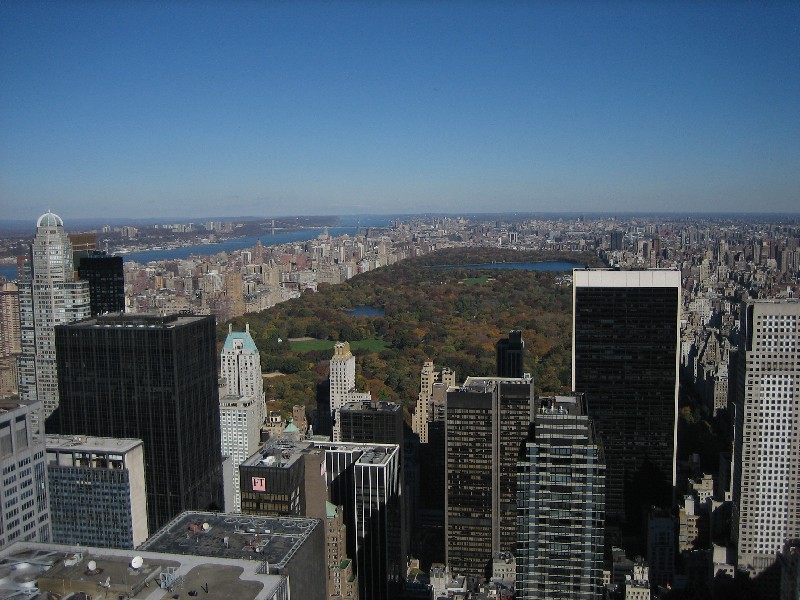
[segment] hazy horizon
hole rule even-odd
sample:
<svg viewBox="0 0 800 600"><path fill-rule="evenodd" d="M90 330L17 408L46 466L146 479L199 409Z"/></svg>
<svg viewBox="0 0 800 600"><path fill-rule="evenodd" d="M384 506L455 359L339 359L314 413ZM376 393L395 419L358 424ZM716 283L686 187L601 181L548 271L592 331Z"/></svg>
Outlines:
<svg viewBox="0 0 800 600"><path fill-rule="evenodd" d="M0 6L0 217L33 220L49 209L66 219L163 218L227 213L231 216L523 213L797 213L800 198L800 4L504 2L419 3L135 2L93 3L8 0Z"/></svg>

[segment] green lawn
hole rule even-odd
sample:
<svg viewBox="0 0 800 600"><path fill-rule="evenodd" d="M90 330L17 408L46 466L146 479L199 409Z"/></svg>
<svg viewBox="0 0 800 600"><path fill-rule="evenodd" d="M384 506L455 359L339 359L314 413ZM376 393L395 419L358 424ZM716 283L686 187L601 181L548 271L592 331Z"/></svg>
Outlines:
<svg viewBox="0 0 800 600"><path fill-rule="evenodd" d="M467 278L459 282L469 286L477 285L483 285L487 283L492 279L488 276L483 277Z"/></svg>
<svg viewBox="0 0 800 600"><path fill-rule="evenodd" d="M328 340L306 340L302 341L294 341L290 342L292 351L304 352L333 349L335 342ZM378 352L389 345L383 340L375 339L369 339L349 342L352 349L365 349L372 352Z"/></svg>

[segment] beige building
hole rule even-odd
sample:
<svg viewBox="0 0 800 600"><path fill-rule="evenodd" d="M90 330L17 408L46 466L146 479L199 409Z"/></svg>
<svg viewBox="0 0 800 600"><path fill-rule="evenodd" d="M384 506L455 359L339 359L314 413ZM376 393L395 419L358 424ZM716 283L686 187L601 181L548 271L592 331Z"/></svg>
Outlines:
<svg viewBox="0 0 800 600"><path fill-rule="evenodd" d="M455 385L455 372L446 367L437 372L432 361L426 361L423 365L420 376L420 391L415 411L412 417L412 429L420 438L420 443L428 444L428 424L438 418L437 405L443 407L446 401L446 392L447 388Z"/></svg>
<svg viewBox="0 0 800 600"><path fill-rule="evenodd" d="M145 484L144 448L142 440L85 436L46 435L46 451L52 526L52 541L56 543L115 548L136 548L148 538L147 507Z"/></svg>

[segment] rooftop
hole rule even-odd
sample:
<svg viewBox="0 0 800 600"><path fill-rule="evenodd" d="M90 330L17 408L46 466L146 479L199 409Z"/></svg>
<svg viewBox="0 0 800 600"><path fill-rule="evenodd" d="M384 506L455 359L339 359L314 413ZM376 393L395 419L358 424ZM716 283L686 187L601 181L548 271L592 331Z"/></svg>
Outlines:
<svg viewBox="0 0 800 600"><path fill-rule="evenodd" d="M340 410L344 412L359 411L392 412L396 412L402 410L402 407L397 403L386 401L362 401L358 402L348 402L343 405Z"/></svg>
<svg viewBox="0 0 800 600"><path fill-rule="evenodd" d="M232 352L237 349L245 350L245 351L253 353L258 353L258 349L249 331L249 327L245 332L234 332L230 328L223 347L223 352Z"/></svg>
<svg viewBox="0 0 800 600"><path fill-rule="evenodd" d="M175 326L181 326L201 320L214 318L206 315L182 314L163 315L138 313L111 313L87 319L62 326L73 328L108 328L112 327L121 328L171 328Z"/></svg>
<svg viewBox="0 0 800 600"><path fill-rule="evenodd" d="M295 553L306 540L315 527L321 526L318 519L302 518L254 516L235 514L196 512L185 512L174 519L145 542L139 549L172 554L190 554L200 556L250 560L267 561L271 567L284 568Z"/></svg>
<svg viewBox="0 0 800 600"><path fill-rule="evenodd" d="M115 438L84 436L77 436L46 434L46 447L48 451L91 452L114 452L125 453L143 444L142 440L129 438Z"/></svg>
<svg viewBox="0 0 800 600"><path fill-rule="evenodd" d="M278 590L287 585L283 576L258 573L262 561L204 557L143 551L82 547L78 549L65 545L16 542L0 551L0 597L11 600L46 600L53 597L65 597L82 592L97 597L166 600L200 595L205 600L267 600L273 598Z"/></svg>

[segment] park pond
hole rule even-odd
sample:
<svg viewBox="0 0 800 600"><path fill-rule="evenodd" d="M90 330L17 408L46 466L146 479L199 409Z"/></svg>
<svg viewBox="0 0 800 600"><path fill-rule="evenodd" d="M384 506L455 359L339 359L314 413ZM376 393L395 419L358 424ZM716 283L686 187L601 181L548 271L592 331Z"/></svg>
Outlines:
<svg viewBox="0 0 800 600"><path fill-rule="evenodd" d="M381 307L365 305L358 305L345 312L350 316L357 317L381 317L385 316L385 310Z"/></svg>

